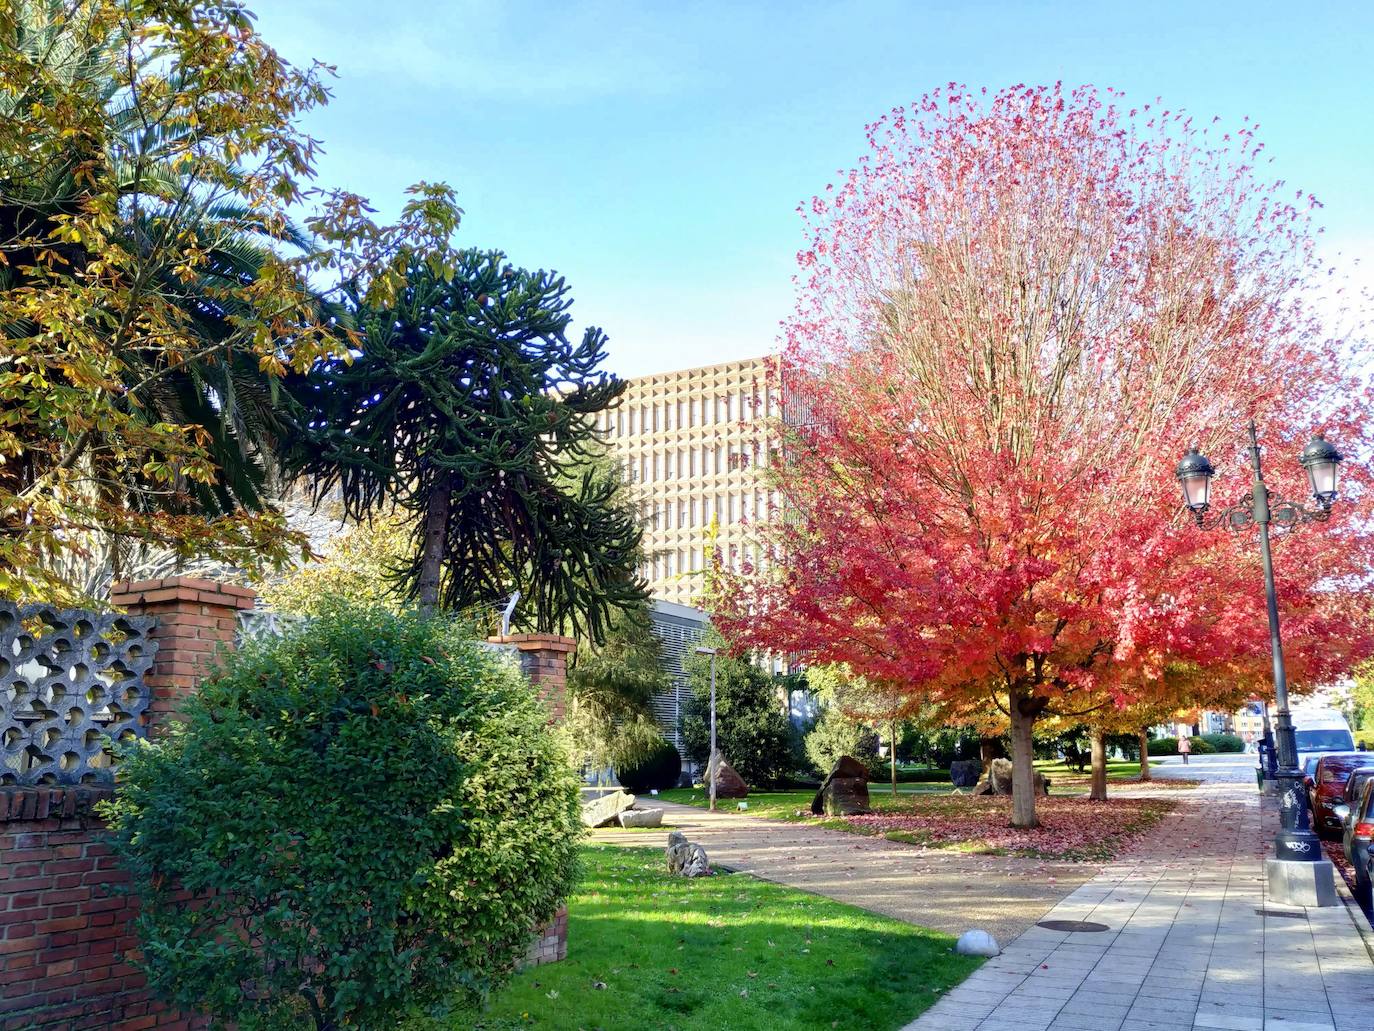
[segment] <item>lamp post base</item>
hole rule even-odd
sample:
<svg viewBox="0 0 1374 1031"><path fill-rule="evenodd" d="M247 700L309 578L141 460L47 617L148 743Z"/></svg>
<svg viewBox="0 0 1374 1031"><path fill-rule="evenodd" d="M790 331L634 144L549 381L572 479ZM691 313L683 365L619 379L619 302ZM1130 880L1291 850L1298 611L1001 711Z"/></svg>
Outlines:
<svg viewBox="0 0 1374 1031"><path fill-rule="evenodd" d="M1283 905L1309 907L1327 907L1339 904L1334 881L1334 868L1331 862L1323 858L1315 861L1305 860L1297 861L1270 859L1265 862L1269 901Z"/></svg>

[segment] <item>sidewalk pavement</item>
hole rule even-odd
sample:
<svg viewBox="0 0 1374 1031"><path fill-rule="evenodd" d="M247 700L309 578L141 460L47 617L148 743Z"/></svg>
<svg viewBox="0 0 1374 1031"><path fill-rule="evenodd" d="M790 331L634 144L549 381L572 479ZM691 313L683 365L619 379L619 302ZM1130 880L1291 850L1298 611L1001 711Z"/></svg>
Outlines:
<svg viewBox="0 0 1374 1031"><path fill-rule="evenodd" d="M1176 1031L1189 1028L1247 1031L1374 1031L1374 964L1359 925L1364 919L1339 883L1342 906L1322 909L1284 908L1268 901L1262 862L1269 855L1277 817L1270 806L1262 812L1251 769L1248 784L1214 779L1190 793L1147 841L1074 890L1044 916L1044 920L1092 921L1106 930L1069 932L1033 926L903 1031ZM1201 763L1167 770L1175 776L1200 777Z"/></svg>

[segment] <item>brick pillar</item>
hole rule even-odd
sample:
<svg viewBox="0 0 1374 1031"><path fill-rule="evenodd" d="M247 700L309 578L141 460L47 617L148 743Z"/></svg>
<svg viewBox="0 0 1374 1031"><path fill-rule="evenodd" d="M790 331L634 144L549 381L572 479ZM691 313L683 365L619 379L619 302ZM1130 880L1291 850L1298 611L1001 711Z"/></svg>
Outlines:
<svg viewBox="0 0 1374 1031"><path fill-rule="evenodd" d="M248 588L193 577L177 576L158 579L114 584L111 591L111 603L133 614L156 616L158 623L150 636L159 642L156 663L145 679L152 694L146 717L151 727L164 724L209 671L218 652L234 648L238 610L252 608L256 594Z"/></svg>
<svg viewBox="0 0 1374 1031"><path fill-rule="evenodd" d="M577 644L573 638L549 634L517 634L488 637L488 643L513 647L519 651L522 670L535 688L550 712L550 724L561 723L566 713L566 674L568 657L576 650ZM568 910L563 905L548 924L535 930L522 966L535 966L562 960L567 956Z"/></svg>
<svg viewBox="0 0 1374 1031"><path fill-rule="evenodd" d="M576 650L577 644L573 638L549 634L514 634L516 635L488 637L490 644L511 646L519 651L523 671L551 712L551 723L561 722L566 712L566 673L568 656Z"/></svg>

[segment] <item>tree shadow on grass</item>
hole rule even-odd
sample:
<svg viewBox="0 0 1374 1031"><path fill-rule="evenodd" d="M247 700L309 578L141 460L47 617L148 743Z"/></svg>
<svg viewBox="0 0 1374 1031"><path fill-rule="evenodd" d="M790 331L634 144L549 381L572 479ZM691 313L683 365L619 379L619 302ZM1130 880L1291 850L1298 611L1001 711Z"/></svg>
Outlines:
<svg viewBox="0 0 1374 1031"><path fill-rule="evenodd" d="M569 953L566 961L523 971L480 1012L453 1013L443 1022L415 1026L458 1028L559 1028L613 1031L666 1028L678 1031L795 1031L832 1027L889 1031L911 1021L976 968L980 961L953 954L950 936L890 920L824 898L739 874L722 874L695 881L672 879L661 873L662 855L656 850L614 849L622 858L600 855L570 906Z"/></svg>

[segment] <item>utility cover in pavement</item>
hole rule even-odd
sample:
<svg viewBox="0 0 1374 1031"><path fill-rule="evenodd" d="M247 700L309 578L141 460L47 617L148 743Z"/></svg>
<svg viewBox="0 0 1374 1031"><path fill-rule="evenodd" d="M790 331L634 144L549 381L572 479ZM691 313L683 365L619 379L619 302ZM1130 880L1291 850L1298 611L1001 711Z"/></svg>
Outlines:
<svg viewBox="0 0 1374 1031"><path fill-rule="evenodd" d="M1065 932L1102 932L1110 929L1107 925L1086 921L1060 920L1049 920L1040 922L1036 926L1051 930Z"/></svg>

